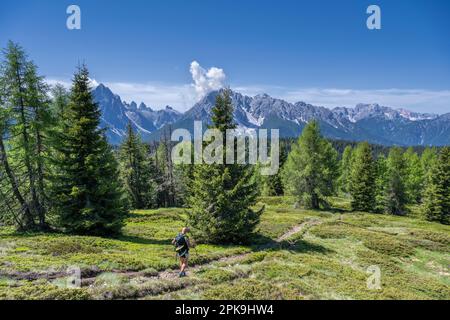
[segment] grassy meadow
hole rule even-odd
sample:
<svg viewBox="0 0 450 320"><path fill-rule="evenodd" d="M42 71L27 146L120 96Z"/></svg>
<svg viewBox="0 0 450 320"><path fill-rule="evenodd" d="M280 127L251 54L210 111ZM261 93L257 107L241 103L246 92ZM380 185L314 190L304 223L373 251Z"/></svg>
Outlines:
<svg viewBox="0 0 450 320"><path fill-rule="evenodd" d="M176 271L178 264L170 241L183 225L186 212L182 208L135 211L127 218L123 235L116 239L58 234L17 234L12 227L0 227L0 299L450 299L450 226L425 221L418 213L407 217L349 212L347 199L331 198L334 208L327 211L310 211L295 207L294 200L288 197L268 197L259 199L258 207L265 205L266 209L251 245L245 244L237 246L200 245L191 250L190 267L187 278L178 279ZM366 269L375 265L381 270L381 289L368 289L367 280L371 275ZM73 288L68 285L74 267L81 271L81 288Z"/></svg>

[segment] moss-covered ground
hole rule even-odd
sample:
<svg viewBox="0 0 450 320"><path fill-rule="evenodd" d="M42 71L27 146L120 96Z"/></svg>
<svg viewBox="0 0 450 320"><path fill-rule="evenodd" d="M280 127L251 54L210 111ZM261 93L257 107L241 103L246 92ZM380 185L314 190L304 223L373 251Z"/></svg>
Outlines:
<svg viewBox="0 0 450 320"><path fill-rule="evenodd" d="M335 209L327 211L310 211L295 207L294 200L288 197L260 198L259 208L263 203L266 207L252 244L231 246L199 245L191 253L190 261L193 266L188 273L188 277L180 279L174 276L177 265L171 241L183 224L186 209L166 209L135 211L128 217L123 236L114 239L58 234L17 234L11 227L0 227L0 299L301 299L450 299L450 227L425 221L417 214L411 217L399 217L375 214L349 212L347 199L333 198ZM373 268L380 269L380 288L367 285L373 282ZM79 270L81 282L72 281Z"/></svg>

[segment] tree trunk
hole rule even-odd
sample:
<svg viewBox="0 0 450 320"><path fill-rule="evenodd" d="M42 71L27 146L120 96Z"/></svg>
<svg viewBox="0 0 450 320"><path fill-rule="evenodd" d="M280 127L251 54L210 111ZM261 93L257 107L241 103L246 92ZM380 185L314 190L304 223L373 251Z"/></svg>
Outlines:
<svg viewBox="0 0 450 320"><path fill-rule="evenodd" d="M17 200L21 206L24 213L24 219L23 228L28 230L34 228L34 221L33 216L28 203L25 200L21 193L15 176L10 167L7 157L6 151L4 145L3 138L0 134L0 163L3 165L14 195Z"/></svg>
<svg viewBox="0 0 450 320"><path fill-rule="evenodd" d="M30 147L29 138L27 130L27 123L25 113L25 104L23 100L22 94L23 90L19 71L17 68L16 74L16 78L19 90L20 96L19 101L20 99L19 109L20 107L20 114L22 125L22 132L21 132L24 143L24 160L27 171L29 181L30 185L30 190L32 198L32 204L29 209L39 216L37 208L38 204L37 192L36 192L34 171L31 163L30 154Z"/></svg>
<svg viewBox="0 0 450 320"><path fill-rule="evenodd" d="M44 184L44 174L42 156L43 150L42 137L39 129L36 127L36 141L37 163L37 178L38 190L40 197L40 201L38 200L37 207L39 219L39 224L41 228L45 229L48 227L46 222L44 202L45 204L47 201L45 193Z"/></svg>

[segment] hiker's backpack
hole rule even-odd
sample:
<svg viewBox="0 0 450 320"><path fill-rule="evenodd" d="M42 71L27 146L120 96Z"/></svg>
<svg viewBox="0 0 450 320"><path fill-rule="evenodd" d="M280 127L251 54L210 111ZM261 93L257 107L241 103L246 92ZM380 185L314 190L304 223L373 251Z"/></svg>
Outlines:
<svg viewBox="0 0 450 320"><path fill-rule="evenodd" d="M184 235L180 233L180 234L177 235L175 239L175 250L176 252L180 252L186 249L187 249L187 243L185 235Z"/></svg>

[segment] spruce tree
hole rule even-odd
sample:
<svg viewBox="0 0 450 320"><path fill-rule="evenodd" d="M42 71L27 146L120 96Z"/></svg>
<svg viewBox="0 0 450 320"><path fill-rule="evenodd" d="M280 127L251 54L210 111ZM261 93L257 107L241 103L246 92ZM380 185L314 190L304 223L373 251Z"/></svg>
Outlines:
<svg viewBox="0 0 450 320"><path fill-rule="evenodd" d="M438 158L434 163L429 174L425 191L423 206L423 210L428 220L440 222L444 224L450 224L450 147L443 147L440 151Z"/></svg>
<svg viewBox="0 0 450 320"><path fill-rule="evenodd" d="M364 142L359 144L354 153L350 179L350 193L352 197L352 206L353 210L359 211L374 212L376 205L376 166L372 154L371 146L366 142Z"/></svg>
<svg viewBox="0 0 450 320"><path fill-rule="evenodd" d="M253 168L248 165L234 164L225 164L226 152L224 145L223 164L194 164L193 175L189 192L188 203L190 208L188 212L188 222L192 229L194 236L201 241L215 243L241 243L249 239L259 221L262 210L256 212L250 208L255 204L258 193L258 189L252 176ZM225 139L226 130L235 128L233 121L233 108L229 90L224 90L217 96L215 105L212 110L212 127L219 129Z"/></svg>
<svg viewBox="0 0 450 320"><path fill-rule="evenodd" d="M385 209L387 213L395 215L406 215L406 210L405 206L407 202L407 197L405 191L405 166L403 154L402 149L398 147L394 147L390 149L389 155L387 161L387 186L385 196Z"/></svg>
<svg viewBox="0 0 450 320"><path fill-rule="evenodd" d="M297 142L293 145L287 161L283 169L283 182L285 189L291 194L295 195L302 204L308 208L318 209L322 206L328 206L326 198L334 193L335 189L335 183L338 173L337 153L333 148L330 143L321 136L319 126L316 121L311 121L304 129Z"/></svg>
<svg viewBox="0 0 450 320"><path fill-rule="evenodd" d="M120 186L118 180L118 171L117 164L112 151L106 140L103 130L98 128L100 123L100 111L92 96L89 77L88 69L83 64L74 76L69 103L63 117L64 130L59 135L58 143L55 147L58 154L55 158L54 199L60 227L69 232L78 234L101 235L111 236L120 232L126 212Z"/></svg>
<svg viewBox="0 0 450 320"><path fill-rule="evenodd" d="M137 209L147 209L155 205L155 200L156 186L153 179L152 168L146 146L141 140L139 136L134 132L130 123L127 124L127 134L120 147L119 153L120 165L120 173L121 179L127 193L129 202L132 208Z"/></svg>

